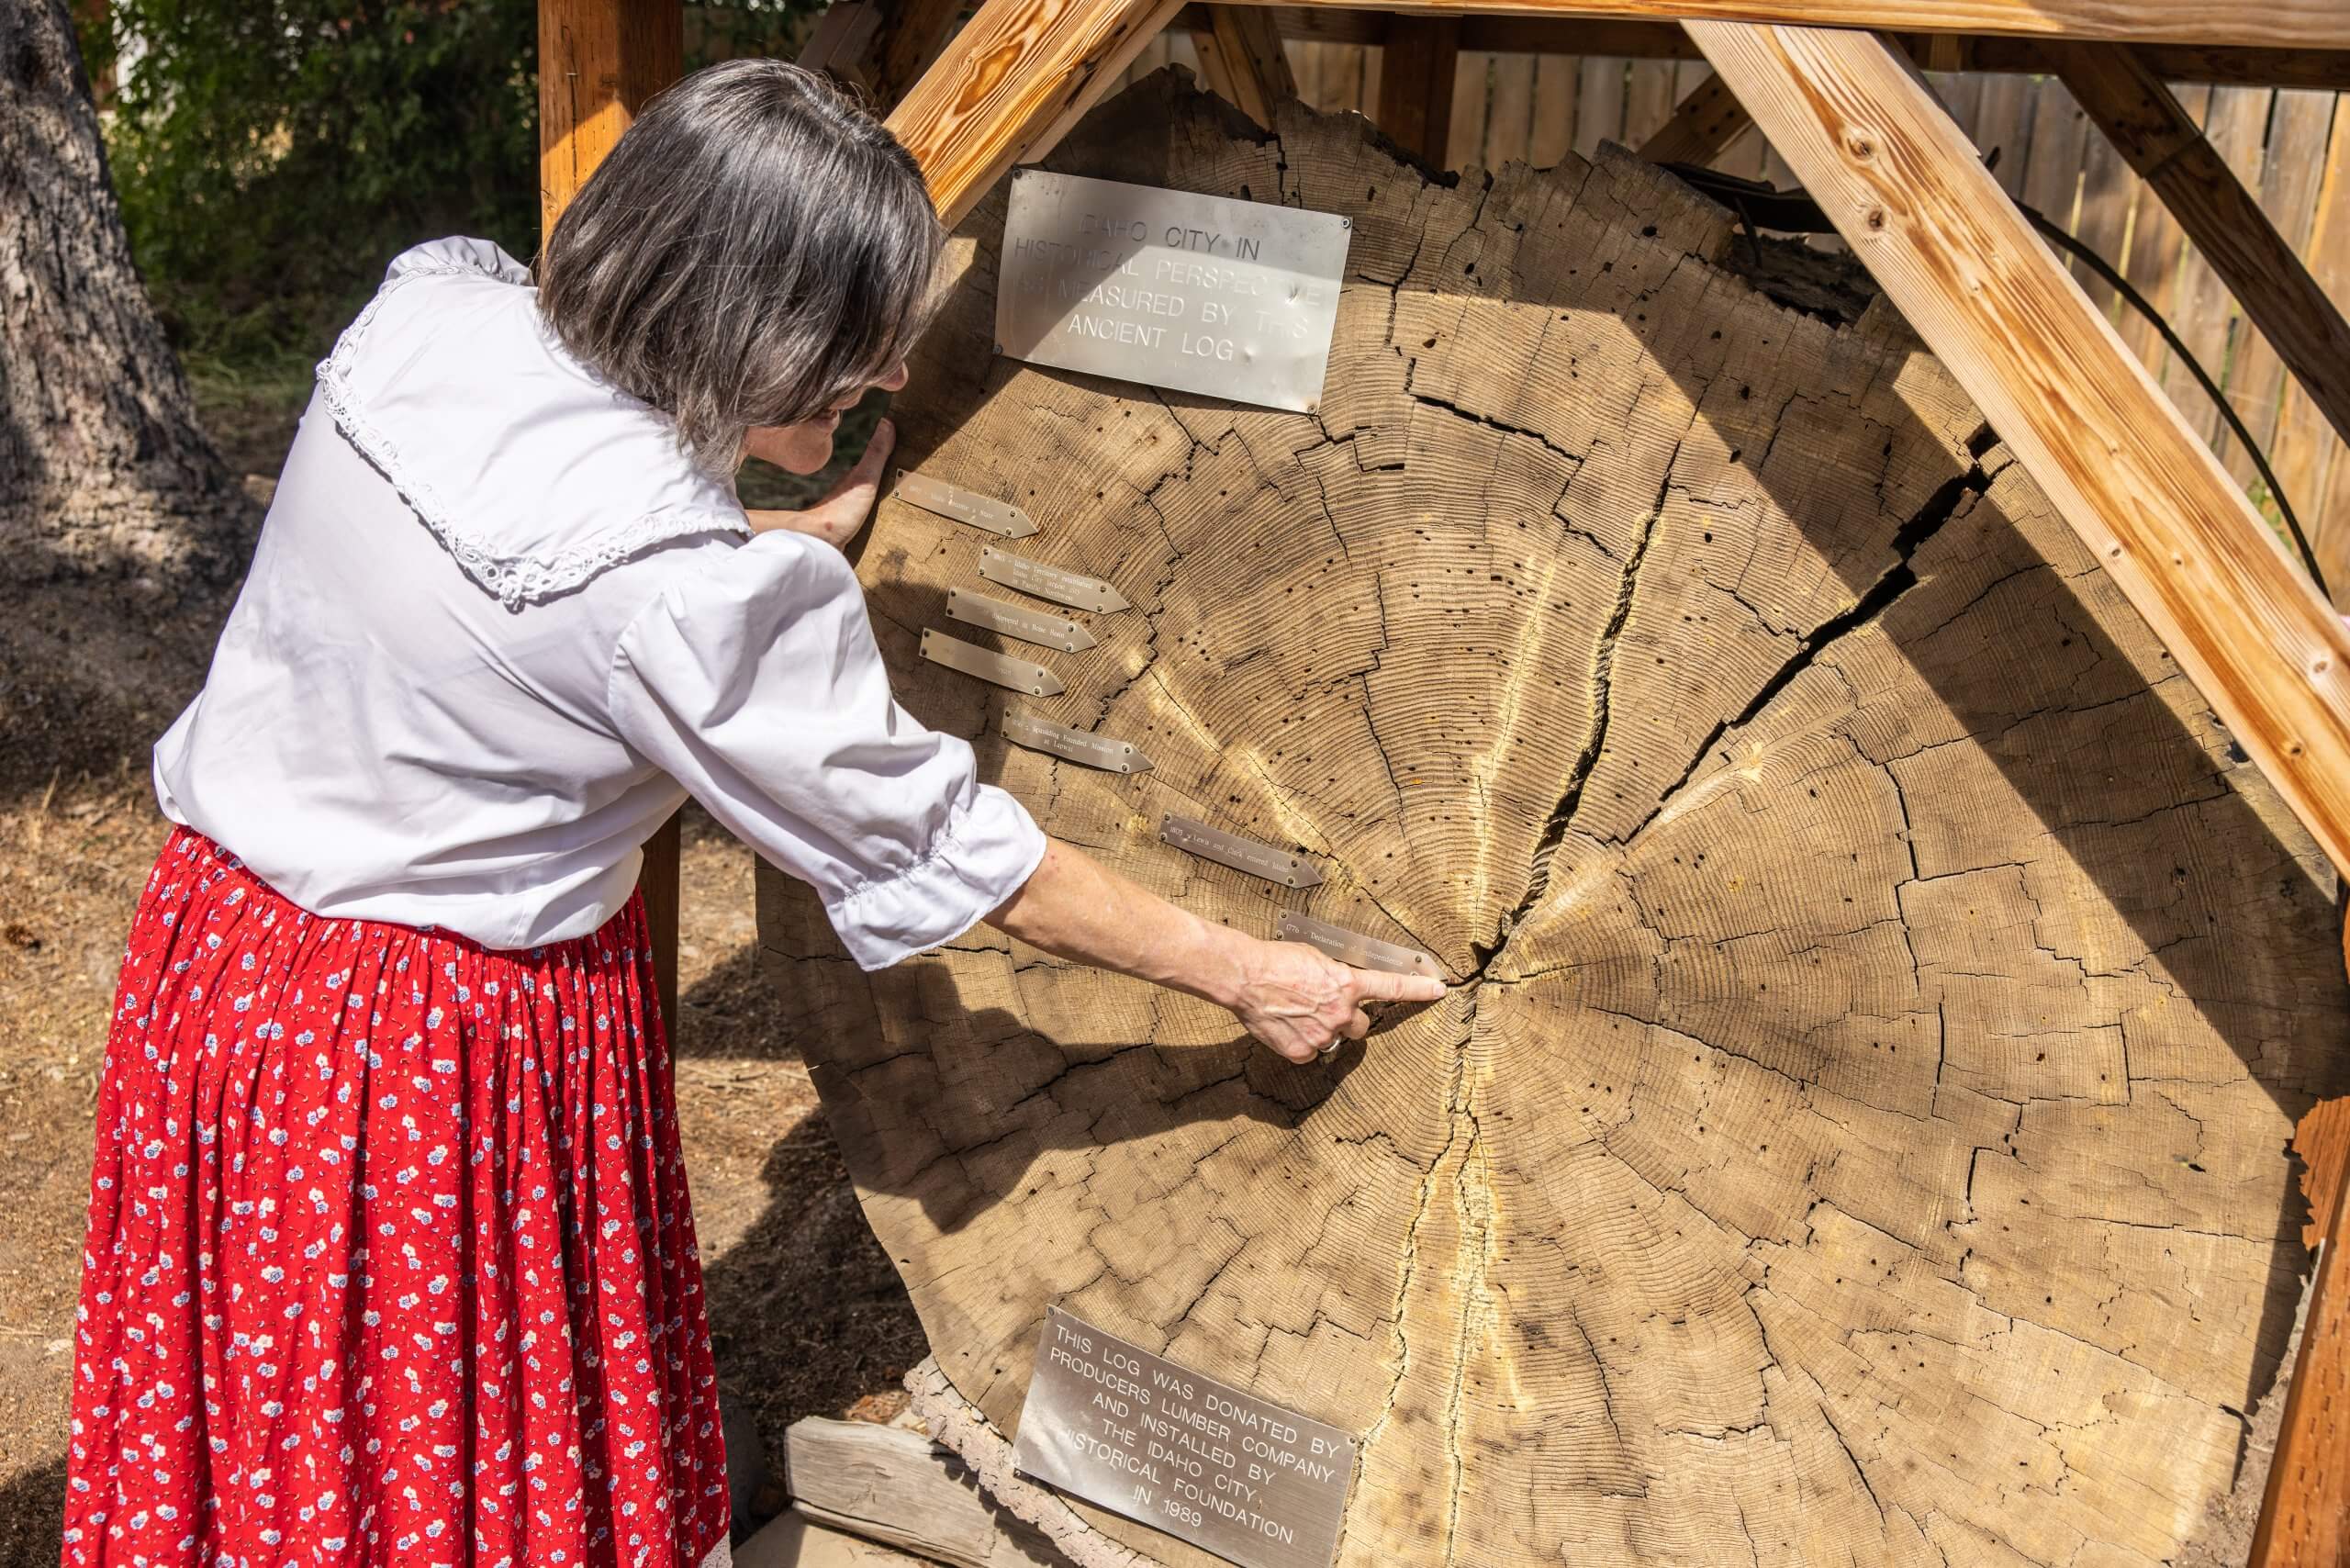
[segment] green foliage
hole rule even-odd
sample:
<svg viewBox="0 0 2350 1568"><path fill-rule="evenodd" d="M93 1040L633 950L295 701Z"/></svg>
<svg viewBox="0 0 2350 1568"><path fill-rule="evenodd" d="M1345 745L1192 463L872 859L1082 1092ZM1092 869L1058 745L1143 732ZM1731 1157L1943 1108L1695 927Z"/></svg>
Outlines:
<svg viewBox="0 0 2350 1568"><path fill-rule="evenodd" d="M166 323L192 358L256 365L314 353L375 285L389 256L416 241L455 231L487 236L527 257L536 233L535 8L526 0L112 0L109 36L84 38L95 71L111 60L119 79L108 133L115 177L134 249Z"/></svg>

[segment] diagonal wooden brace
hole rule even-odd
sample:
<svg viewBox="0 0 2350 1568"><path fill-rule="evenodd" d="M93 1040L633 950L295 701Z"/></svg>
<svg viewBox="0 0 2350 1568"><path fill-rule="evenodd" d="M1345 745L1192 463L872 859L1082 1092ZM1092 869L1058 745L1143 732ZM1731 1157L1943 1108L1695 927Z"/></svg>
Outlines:
<svg viewBox="0 0 2350 1568"><path fill-rule="evenodd" d="M1102 95L1142 49L1181 8L1181 0L988 0L890 116L888 125L923 166L942 220L952 228L1016 162L1044 156Z"/></svg>
<svg viewBox="0 0 2350 1568"><path fill-rule="evenodd" d="M1976 158L1975 149L1905 62L1872 35L1842 30L1692 21L1688 31L1903 314L1963 386L2339 869L2350 867L2350 635L2230 478Z"/></svg>
<svg viewBox="0 0 2350 1568"><path fill-rule="evenodd" d="M2188 114L2132 48L2112 45L2051 45L2052 56L2066 85L2128 163L2154 188L2337 432L2350 442L2350 324Z"/></svg>

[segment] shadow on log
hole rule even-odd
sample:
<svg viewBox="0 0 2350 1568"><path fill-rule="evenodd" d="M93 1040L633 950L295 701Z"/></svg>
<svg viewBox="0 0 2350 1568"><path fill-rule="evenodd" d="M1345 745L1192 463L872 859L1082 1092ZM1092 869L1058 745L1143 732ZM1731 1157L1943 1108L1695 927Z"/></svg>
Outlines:
<svg viewBox="0 0 2350 1568"><path fill-rule="evenodd" d="M1047 1304L1363 1437L1339 1562L1527 1565L1588 1552L1620 1562L2143 1563L2172 1556L2236 1466L2244 1409L2274 1381L2306 1258L2288 1142L2295 1115L2344 1085L2344 991L2330 868L1939 365L1882 313L1844 327L1781 307L1722 268L1730 219L1670 175L1621 153L1449 183L1402 162L1360 121L1285 106L1268 134L1159 75L1095 111L1049 168L1349 214L1356 232L1322 409L1304 417L1038 370L990 357L1002 193L972 215L951 249L960 276L897 408L907 465L1020 504L1042 527L1025 553L1113 581L1136 610L1087 619L1101 645L1048 660L1069 689L1035 710L1142 745L1158 770L1125 778L1004 745L1007 695L917 659L950 586L974 584L982 534L885 501L859 564L902 699L925 722L962 734L1046 826L1206 917L1267 935L1285 906L1437 953L1452 994L1325 1068L1292 1069L1247 1047L1217 1009L1009 946L987 928L878 977L857 972L798 889L763 879L762 941L863 1200L957 1390L1011 1433ZM1167 810L1316 856L1327 883L1292 894L1159 844ZM1154 1531L1088 1509L1102 1530L1173 1565L1214 1561Z"/></svg>

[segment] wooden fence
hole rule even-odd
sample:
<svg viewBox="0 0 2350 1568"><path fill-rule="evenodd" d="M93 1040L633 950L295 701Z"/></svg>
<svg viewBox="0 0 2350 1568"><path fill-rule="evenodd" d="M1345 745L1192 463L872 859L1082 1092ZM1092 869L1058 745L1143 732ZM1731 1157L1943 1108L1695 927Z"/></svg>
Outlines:
<svg viewBox="0 0 2350 1568"><path fill-rule="evenodd" d="M2311 535L2350 536L2350 456L2221 280L2053 76L1934 73L1930 78L2012 195L2063 225L2122 274L2165 317L2215 380L2268 458L2287 498ZM1449 140L1455 167L1555 163L1567 151L1588 155L1604 139L1636 148L1710 72L1703 62L1461 52ZM2334 93L2182 84L2177 95L2335 300L2350 306L2350 112ZM2268 500L2246 454L2149 324L2083 268L2083 286L2256 501ZM1377 101L1381 51L1376 46L1292 39L1286 45L1302 99L1318 109L1369 112ZM1786 186L1797 182L1751 130L1715 164L1725 172ZM1198 72L1190 37L1173 28L1147 47L1132 75L1174 63ZM2329 538L2321 558L2344 559L2350 551ZM2350 582L2336 594L2350 606Z"/></svg>

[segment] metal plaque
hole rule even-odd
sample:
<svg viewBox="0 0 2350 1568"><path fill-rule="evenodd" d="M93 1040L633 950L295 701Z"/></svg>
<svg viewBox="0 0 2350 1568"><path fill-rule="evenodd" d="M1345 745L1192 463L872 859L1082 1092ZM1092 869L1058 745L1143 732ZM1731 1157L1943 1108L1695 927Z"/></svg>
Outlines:
<svg viewBox="0 0 2350 1568"><path fill-rule="evenodd" d="M1316 866L1303 857L1171 813L1162 817L1161 839L1184 851L1294 889L1319 886L1325 879Z"/></svg>
<svg viewBox="0 0 2350 1568"><path fill-rule="evenodd" d="M1059 694L1067 689L1059 677L1043 666L996 653L928 629L922 633L920 655L932 662L1035 697Z"/></svg>
<svg viewBox="0 0 2350 1568"><path fill-rule="evenodd" d="M1025 593L1075 608L1108 612L1132 608L1119 591L1105 581L983 545L979 569L982 577Z"/></svg>
<svg viewBox="0 0 2350 1568"><path fill-rule="evenodd" d="M1284 409L1313 411L1320 401L1350 235L1349 218L1281 206L1023 169L1013 174L1003 239L996 316L997 352L1033 363Z"/></svg>
<svg viewBox="0 0 2350 1568"><path fill-rule="evenodd" d="M901 473L894 495L923 510L1011 538L1024 537L1037 532L1037 526L1018 506L965 489L919 473Z"/></svg>
<svg viewBox="0 0 2350 1568"><path fill-rule="evenodd" d="M1326 1568L1335 1553L1356 1456L1356 1442L1344 1433L1105 1333L1055 1306L1047 1312L1014 1448L1014 1465L1023 1473L1248 1568Z"/></svg>
<svg viewBox="0 0 2350 1568"><path fill-rule="evenodd" d="M1155 765L1151 758L1129 743L1046 721L1029 714L1006 711L1001 732L1016 744L1098 768L1129 774L1151 771Z"/></svg>
<svg viewBox="0 0 2350 1568"><path fill-rule="evenodd" d="M1442 971L1434 958L1424 951L1386 942L1293 912L1283 912L1278 920L1277 934L1281 939L1304 941L1336 960L1358 968L1427 977L1439 977Z"/></svg>
<svg viewBox="0 0 2350 1568"><path fill-rule="evenodd" d="M1096 640L1089 630L1070 621L1022 608L990 597L955 588L949 589L946 610L951 618L1024 641L1072 652L1095 647Z"/></svg>

